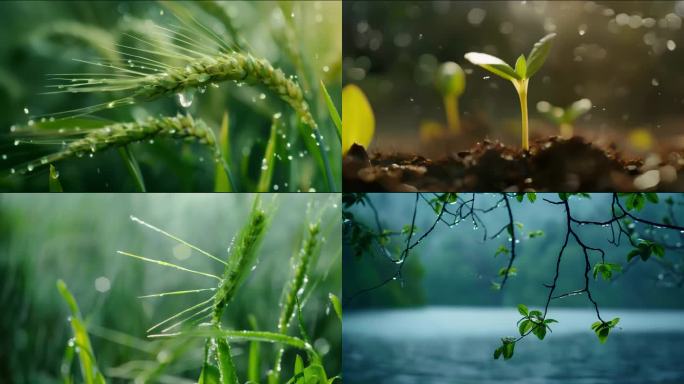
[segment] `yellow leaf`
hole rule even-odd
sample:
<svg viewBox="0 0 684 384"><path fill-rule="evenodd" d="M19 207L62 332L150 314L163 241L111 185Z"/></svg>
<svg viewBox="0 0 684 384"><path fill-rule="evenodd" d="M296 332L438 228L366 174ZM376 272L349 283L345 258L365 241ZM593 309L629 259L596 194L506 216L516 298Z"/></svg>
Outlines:
<svg viewBox="0 0 684 384"><path fill-rule="evenodd" d="M355 85L351 84L344 87L342 91L342 150L344 155L354 143L361 145L367 149L373 137L375 125L375 118L370 104L367 98L361 89Z"/></svg>

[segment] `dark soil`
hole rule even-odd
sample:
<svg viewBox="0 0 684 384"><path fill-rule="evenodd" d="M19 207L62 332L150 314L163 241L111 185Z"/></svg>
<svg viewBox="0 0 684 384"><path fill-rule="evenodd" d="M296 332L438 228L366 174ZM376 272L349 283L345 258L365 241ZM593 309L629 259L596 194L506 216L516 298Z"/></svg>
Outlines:
<svg viewBox="0 0 684 384"><path fill-rule="evenodd" d="M485 141L476 144L472 149L452 154L434 161L417 155L376 153L369 156L363 147L354 144L343 160L344 191L431 191L440 192L451 191L488 192L505 191L516 192L521 191L582 192L656 190L676 192L684 191L684 151L650 155L645 159L627 159L612 146L608 148L599 148L579 137L566 140L553 137L534 142L528 152L506 146L499 142Z"/></svg>

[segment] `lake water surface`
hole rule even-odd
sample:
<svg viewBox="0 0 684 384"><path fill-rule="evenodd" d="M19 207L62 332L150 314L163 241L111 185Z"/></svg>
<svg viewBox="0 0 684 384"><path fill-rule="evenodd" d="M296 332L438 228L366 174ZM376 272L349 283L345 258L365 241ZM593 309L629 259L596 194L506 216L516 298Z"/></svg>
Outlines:
<svg viewBox="0 0 684 384"><path fill-rule="evenodd" d="M603 309L601 314L604 319L621 318L618 328L613 330L607 342L601 345L589 326L596 320L594 311L573 309L552 309L548 316L558 320L560 324L553 324L553 331L541 342L531 335L517 344L513 359L506 361L493 359L493 351L500 343L500 337L517 335L516 322L520 317L515 308L468 308L428 307L420 309L349 312L344 314L343 337L343 366L344 382L348 384L384 384L509 383L548 384L561 383L594 384L614 383L635 384L659 383L666 384L684 384L684 311L639 311Z"/></svg>

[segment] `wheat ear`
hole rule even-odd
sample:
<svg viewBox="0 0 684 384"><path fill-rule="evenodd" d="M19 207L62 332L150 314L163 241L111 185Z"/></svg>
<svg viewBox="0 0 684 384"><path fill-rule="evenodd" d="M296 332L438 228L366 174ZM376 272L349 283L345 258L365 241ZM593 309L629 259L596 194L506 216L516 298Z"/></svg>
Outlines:
<svg viewBox="0 0 684 384"><path fill-rule="evenodd" d="M296 305L300 305L300 298L303 293L308 281L309 271L314 262L319 243L320 225L317 223L309 225L306 231L306 237L297 253L293 255L293 276L283 292L280 304L281 310L277 327L279 333L286 334L295 311ZM281 347L276 354L275 365L275 369L271 372L273 380L278 381L280 377L281 367L284 351Z"/></svg>
<svg viewBox="0 0 684 384"><path fill-rule="evenodd" d="M26 171L31 171L35 168L72 157L81 157L106 150L111 148L124 146L132 143L159 138L168 138L191 141L197 141L211 147L213 152L217 151L216 142L213 131L201 120L193 118L189 115L178 115L174 117L163 117L155 118L151 117L141 122L116 123L93 130L86 131L85 136L70 142L61 150L31 162L26 167Z"/></svg>
<svg viewBox="0 0 684 384"><path fill-rule="evenodd" d="M228 303L234 295L237 289L251 271L256 260L257 252L265 233L269 223L269 216L261 206L259 195L257 195L247 224L242 229L236 237L231 247L227 264L224 270L224 274L215 296L211 322L216 325L220 324L220 318Z"/></svg>

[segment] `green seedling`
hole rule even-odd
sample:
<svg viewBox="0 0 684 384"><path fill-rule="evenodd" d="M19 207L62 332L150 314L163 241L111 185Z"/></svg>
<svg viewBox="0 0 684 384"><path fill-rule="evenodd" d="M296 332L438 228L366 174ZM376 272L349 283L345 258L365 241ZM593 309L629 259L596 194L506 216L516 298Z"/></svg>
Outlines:
<svg viewBox="0 0 684 384"><path fill-rule="evenodd" d="M458 109L458 99L463 93L465 89L465 73L459 65L453 62L445 62L438 68L435 80L435 86L442 95L446 114L447 124L450 131L457 134L461 131Z"/></svg>
<svg viewBox="0 0 684 384"><path fill-rule="evenodd" d="M518 94L521 108L522 128L522 146L524 150L529 150L529 139L528 116L527 99L529 79L542 67L548 55L551 46L551 42L557 34L553 33L545 36L534 45L530 53L527 57L521 54L518 58L515 64L515 69L499 58L484 53L470 52L465 55L465 58L473 64L477 65L496 75L512 82Z"/></svg>
<svg viewBox="0 0 684 384"><path fill-rule="evenodd" d="M577 118L591 110L592 104L590 100L585 98L574 102L564 109L564 108L551 105L548 101L541 101L537 103L537 111L539 112L549 120L560 127L560 135L565 138L569 138L573 136L573 123Z"/></svg>

